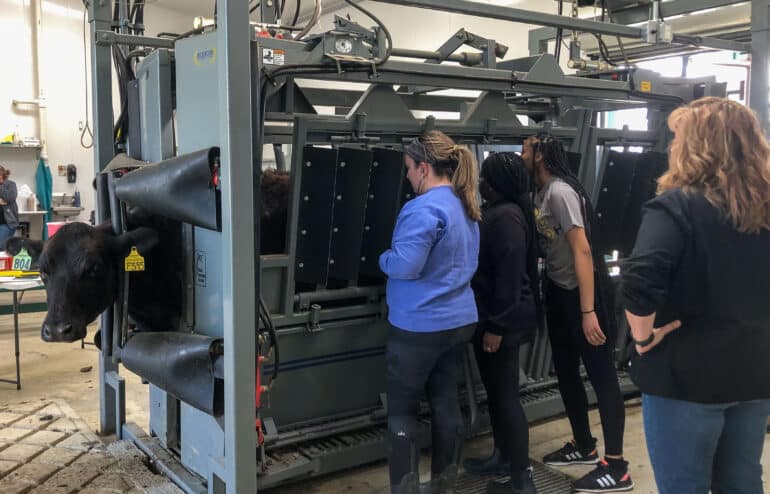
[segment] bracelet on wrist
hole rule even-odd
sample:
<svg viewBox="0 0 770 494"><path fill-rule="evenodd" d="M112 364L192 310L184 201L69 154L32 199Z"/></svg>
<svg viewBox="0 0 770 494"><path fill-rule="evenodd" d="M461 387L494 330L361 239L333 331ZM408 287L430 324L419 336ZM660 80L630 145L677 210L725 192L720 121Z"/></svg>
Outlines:
<svg viewBox="0 0 770 494"><path fill-rule="evenodd" d="M636 345L643 347L647 346L653 342L654 338L654 333L651 332L649 336L646 339L642 340L638 340L632 337Z"/></svg>
<svg viewBox="0 0 770 494"><path fill-rule="evenodd" d="M585 315L586 314L594 313L595 311L595 309L590 309L592 310L584 311L581 310L581 313Z"/></svg>

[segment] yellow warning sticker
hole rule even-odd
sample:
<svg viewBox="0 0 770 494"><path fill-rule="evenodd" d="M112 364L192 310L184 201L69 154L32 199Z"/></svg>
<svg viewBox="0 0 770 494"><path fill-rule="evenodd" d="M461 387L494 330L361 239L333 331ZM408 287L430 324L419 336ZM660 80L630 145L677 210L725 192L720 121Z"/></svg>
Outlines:
<svg viewBox="0 0 770 494"><path fill-rule="evenodd" d="M125 272L132 272L145 271L145 264L144 257L139 254L136 247L132 247L130 253L125 259Z"/></svg>
<svg viewBox="0 0 770 494"><path fill-rule="evenodd" d="M640 86L640 90L643 92L651 92L652 90L652 85L651 81L641 81Z"/></svg>

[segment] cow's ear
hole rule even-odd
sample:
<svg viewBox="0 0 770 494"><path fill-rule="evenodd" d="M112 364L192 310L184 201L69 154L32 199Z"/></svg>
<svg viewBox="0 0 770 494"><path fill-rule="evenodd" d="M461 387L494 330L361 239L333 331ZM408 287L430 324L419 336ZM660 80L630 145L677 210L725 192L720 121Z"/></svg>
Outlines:
<svg viewBox="0 0 770 494"><path fill-rule="evenodd" d="M16 256L23 249L27 249L28 254L32 257L32 263L36 263L42 251L44 245L44 241L32 240L20 237L11 237L6 241L5 250L9 255Z"/></svg>
<svg viewBox="0 0 770 494"><path fill-rule="evenodd" d="M116 243L120 255L127 256L133 247L136 247L138 251L141 255L145 255L157 245L159 241L159 235L154 229L145 227L140 227L116 237Z"/></svg>

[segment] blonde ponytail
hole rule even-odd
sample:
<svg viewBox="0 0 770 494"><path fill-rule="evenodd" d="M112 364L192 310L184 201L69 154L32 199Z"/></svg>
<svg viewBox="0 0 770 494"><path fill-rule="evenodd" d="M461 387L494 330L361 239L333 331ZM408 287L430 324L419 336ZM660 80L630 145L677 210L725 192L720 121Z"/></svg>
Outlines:
<svg viewBox="0 0 770 494"><path fill-rule="evenodd" d="M478 197L478 169L474 156L467 147L455 144L453 140L441 131L432 130L426 133L420 138L433 168L438 175L450 177L453 188L460 199L466 213L471 220L478 221L482 218Z"/></svg>
<svg viewBox="0 0 770 494"><path fill-rule="evenodd" d="M452 184L463 205L467 215L474 221L479 221L481 218L481 212L477 194L478 178L478 169L473 155L467 147L456 146L457 160L457 167L452 176Z"/></svg>

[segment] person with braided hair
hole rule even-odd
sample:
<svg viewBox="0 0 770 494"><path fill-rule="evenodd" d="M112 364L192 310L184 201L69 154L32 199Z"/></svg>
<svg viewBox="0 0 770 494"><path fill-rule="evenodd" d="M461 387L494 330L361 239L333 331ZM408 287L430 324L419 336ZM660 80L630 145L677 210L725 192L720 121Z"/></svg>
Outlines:
<svg viewBox="0 0 770 494"><path fill-rule="evenodd" d="M532 176L537 191L534 198L536 222L542 254L546 264L545 300L547 324L560 391L573 432L573 439L562 448L545 456L543 460L547 465L596 464L596 468L575 482L575 489L580 492L604 492L627 491L633 489L633 482L628 472L628 464L623 458L623 441L625 421L625 411L613 357L612 337L616 334L613 304L610 290L608 273L602 253L591 251L591 230L595 219L590 199L568 166L565 152L560 142L547 133L525 139L521 156ZM580 371L581 359L596 394L605 442L605 456L600 461L596 448L596 440L591 434L588 417L588 401Z"/></svg>
<svg viewBox="0 0 770 494"><path fill-rule="evenodd" d="M434 494L453 493L462 444L463 420L459 406L457 384L464 360L465 349L474 332L478 316L471 283L478 264L480 208L477 197L478 172L476 162L468 148L457 145L441 131L429 131L404 146L406 176L417 196L404 205L397 219L391 247L379 257L380 268L388 278L386 290L389 326L386 348L386 379L388 426L390 438L389 469L392 494L414 494L419 491ZM426 391L432 415L432 447L431 482L425 486L419 486L417 441L421 430L418 420L420 400Z"/></svg>
<svg viewBox="0 0 770 494"><path fill-rule="evenodd" d="M467 458L464 462L465 471L475 474L511 474L510 481L489 483L488 492L492 494L536 494L528 453L529 443L528 424L519 396L519 348L522 341L526 341L539 325L541 310L538 284L536 233L528 173L521 158L516 153L491 153L483 162L479 187L484 204L480 229L479 267L472 281L479 314L479 321L473 343L480 375L485 386L495 448L489 458Z"/></svg>

